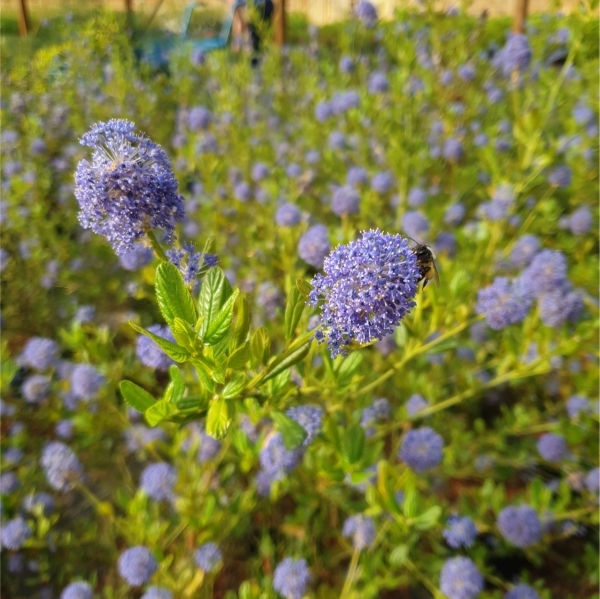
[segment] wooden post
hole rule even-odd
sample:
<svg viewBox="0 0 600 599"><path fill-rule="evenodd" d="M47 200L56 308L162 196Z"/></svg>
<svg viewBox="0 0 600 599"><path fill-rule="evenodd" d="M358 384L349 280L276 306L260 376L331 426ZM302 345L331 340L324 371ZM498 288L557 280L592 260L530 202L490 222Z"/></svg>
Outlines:
<svg viewBox="0 0 600 599"><path fill-rule="evenodd" d="M278 46L282 46L285 44L286 32L286 17L285 0L278 0L277 5L277 11L276 9L274 28L275 41Z"/></svg>
<svg viewBox="0 0 600 599"><path fill-rule="evenodd" d="M29 17L26 0L20 0L19 25L19 34L21 37L25 37L28 35L29 27Z"/></svg>
<svg viewBox="0 0 600 599"><path fill-rule="evenodd" d="M525 25L527 18L528 14L528 10L529 0L516 0L516 11L514 16L513 31L519 34L523 34L525 30Z"/></svg>
<svg viewBox="0 0 600 599"><path fill-rule="evenodd" d="M126 21L126 25L127 35L132 38L133 30L133 0L125 0Z"/></svg>

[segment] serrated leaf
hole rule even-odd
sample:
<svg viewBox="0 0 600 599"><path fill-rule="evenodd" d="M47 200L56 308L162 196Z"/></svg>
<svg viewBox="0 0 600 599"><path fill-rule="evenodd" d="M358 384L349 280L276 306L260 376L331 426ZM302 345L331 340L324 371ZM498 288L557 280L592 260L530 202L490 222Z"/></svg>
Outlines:
<svg viewBox="0 0 600 599"><path fill-rule="evenodd" d="M306 299L308 299L310 293L313 289L312 285L308 282L302 279L298 278L296 281L296 287L299 291L300 295Z"/></svg>
<svg viewBox="0 0 600 599"><path fill-rule="evenodd" d="M158 401L149 393L131 381L125 380L119 384L120 390L127 404L139 412L143 413L154 404Z"/></svg>
<svg viewBox="0 0 600 599"><path fill-rule="evenodd" d="M185 389L185 382L180 370L177 366L171 364L169 371L171 382L173 386L172 390L171 401L176 404L183 396Z"/></svg>
<svg viewBox="0 0 600 599"><path fill-rule="evenodd" d="M157 269L155 286L157 299L160 309L167 323L171 325L176 317L180 318L191 325L195 324L198 316L193 299L187 287L179 270L172 264L168 262L162 262Z"/></svg>
<svg viewBox="0 0 600 599"><path fill-rule="evenodd" d="M270 355L270 337L268 332L264 327L259 327L253 334L250 342L252 353L258 362L261 363L266 364Z"/></svg>
<svg viewBox="0 0 600 599"><path fill-rule="evenodd" d="M345 431L341 441L342 451L344 455L350 464L355 464L362 458L364 450L365 439L364 430L360 424L353 424Z"/></svg>
<svg viewBox="0 0 600 599"><path fill-rule="evenodd" d="M226 384L221 393L222 396L226 399L236 399L243 390L245 386L246 377L245 373L236 373L232 379Z"/></svg>
<svg viewBox="0 0 600 599"><path fill-rule="evenodd" d="M245 342L242 346L239 347L229 356L227 364L227 368L236 369L242 369L246 364L250 358L251 355L250 344L249 342Z"/></svg>
<svg viewBox="0 0 600 599"><path fill-rule="evenodd" d="M200 336L204 339L208 328L227 300L232 295L233 291L222 269L218 267L213 267L206 275L203 280L199 297L199 308L200 314L204 319L200 327Z"/></svg>
<svg viewBox="0 0 600 599"><path fill-rule="evenodd" d="M230 401L222 397L217 397L211 401L208 411L206 423L206 433L219 440L225 437L235 414L235 405Z"/></svg>
<svg viewBox="0 0 600 599"><path fill-rule="evenodd" d="M306 304L305 300L296 287L292 287L289 294L286 306L285 315L285 331L286 339L291 339L294 335L295 330L300 320Z"/></svg>
<svg viewBox="0 0 600 599"><path fill-rule="evenodd" d="M243 295L238 296L236 319L232 341L232 347L236 348L246 342L248 336L250 321L249 305L246 299Z"/></svg>
<svg viewBox="0 0 600 599"><path fill-rule="evenodd" d="M297 422L283 413L278 411L273 411L271 415L276 424L278 429L282 435L285 446L289 451L301 445L307 435L307 431Z"/></svg>
<svg viewBox="0 0 600 599"><path fill-rule="evenodd" d="M223 306L210 323L203 338L203 342L208 345L215 345L224 338L229 331L233 317L233 309L234 303L240 291L236 289L229 298L228 298Z"/></svg>
<svg viewBox="0 0 600 599"><path fill-rule="evenodd" d="M155 426L162 421L170 419L173 414L177 411L176 407L167 400L162 400L157 402L146 410L144 414L147 421L151 426Z"/></svg>
<svg viewBox="0 0 600 599"><path fill-rule="evenodd" d="M290 353L285 353L278 357L270 367L269 373L262 379L261 384L266 382L277 376L281 373L302 360L307 355L310 348L310 341L296 350Z"/></svg>
<svg viewBox="0 0 600 599"><path fill-rule="evenodd" d="M154 341L164 352L164 353L175 361L181 363L190 359L190 354L186 349L140 327L134 323L130 322L130 326L139 333L148 337Z"/></svg>

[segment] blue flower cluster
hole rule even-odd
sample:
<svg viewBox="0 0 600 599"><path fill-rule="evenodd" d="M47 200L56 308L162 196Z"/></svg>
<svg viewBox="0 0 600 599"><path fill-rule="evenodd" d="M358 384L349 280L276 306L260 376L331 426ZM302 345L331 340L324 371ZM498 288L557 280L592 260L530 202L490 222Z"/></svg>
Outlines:
<svg viewBox="0 0 600 599"><path fill-rule="evenodd" d="M196 550L194 557L195 562L198 567L205 572L212 572L217 569L218 565L223 561L222 552L215 543L210 542L203 545Z"/></svg>
<svg viewBox="0 0 600 599"><path fill-rule="evenodd" d="M178 184L172 172L169 160L165 152L145 136L135 132L135 125L127 120L112 119L107 122L94 125L81 139L81 144L93 148L92 163L82 159L77 166L75 195L80 207L80 219L82 226L106 237L118 255L134 248L134 242L153 229L163 229L167 243L172 240L176 222L184 218L184 199L177 192Z"/></svg>
<svg viewBox="0 0 600 599"><path fill-rule="evenodd" d="M301 599L306 593L308 585L312 578L305 559L295 559L288 557L278 564L274 571L273 580L273 588L286 599Z"/></svg>
<svg viewBox="0 0 600 599"><path fill-rule="evenodd" d="M71 449L63 443L55 441L46 445L42 452L41 463L50 486L56 490L64 492L70 490L75 482L81 481L83 474L83 468L77 457Z"/></svg>
<svg viewBox="0 0 600 599"><path fill-rule="evenodd" d="M371 546L375 540L376 532L375 525L373 519L361 514L347 518L343 526L342 532L343 536L351 538L353 545L356 550L361 551Z"/></svg>
<svg viewBox="0 0 600 599"><path fill-rule="evenodd" d="M443 438L430 427L423 427L408 431L403 440L400 450L399 457L412 469L416 472L423 472L437 466L443 459Z"/></svg>
<svg viewBox="0 0 600 599"><path fill-rule="evenodd" d="M124 551L120 556L118 562L118 569L120 574L127 583L132 586L140 586L148 582L157 569L158 565L156 560L148 548L141 546L135 546Z"/></svg>
<svg viewBox="0 0 600 599"><path fill-rule="evenodd" d="M410 248L406 239L398 235L384 234L377 230L363 232L358 240L347 245L339 245L324 262L325 275L317 274L312 282L313 288L308 299L311 305L317 306L322 298L320 323L314 337L320 342L327 341L332 357L347 353L350 343L368 344L389 335L413 307L420 275L416 262L416 257Z"/></svg>

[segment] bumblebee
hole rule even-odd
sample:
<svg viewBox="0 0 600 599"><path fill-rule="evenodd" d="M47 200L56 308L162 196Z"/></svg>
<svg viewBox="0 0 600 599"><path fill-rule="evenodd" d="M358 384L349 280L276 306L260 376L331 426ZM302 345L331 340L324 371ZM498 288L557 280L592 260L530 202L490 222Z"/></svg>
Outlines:
<svg viewBox="0 0 600 599"><path fill-rule="evenodd" d="M413 239L409 238L416 244L412 250L417 259L416 264L419 269L421 277L420 283L423 280L423 289L425 288L429 281L434 280L437 286L439 287L440 281L435 262L435 255L432 249L428 246L424 244L420 244Z"/></svg>

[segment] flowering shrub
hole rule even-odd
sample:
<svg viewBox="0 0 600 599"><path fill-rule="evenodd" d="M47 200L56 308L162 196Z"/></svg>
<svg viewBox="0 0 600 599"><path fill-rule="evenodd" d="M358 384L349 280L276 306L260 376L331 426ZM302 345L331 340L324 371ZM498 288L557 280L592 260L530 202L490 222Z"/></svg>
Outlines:
<svg viewBox="0 0 600 599"><path fill-rule="evenodd" d="M255 70L243 55L174 53L166 75L138 61L116 18L103 14L65 25L57 43L17 53L8 44L2 67L1 197L2 359L0 378L3 594L13 597L271 598L432 596L437 599L589 597L598 589L598 226L597 25L594 15L534 16L525 35L508 34L505 22L425 10L382 22L373 3L360 1L348 22L310 32L307 45L266 51ZM426 268L414 244L430 245L442 284L423 286Z"/></svg>

